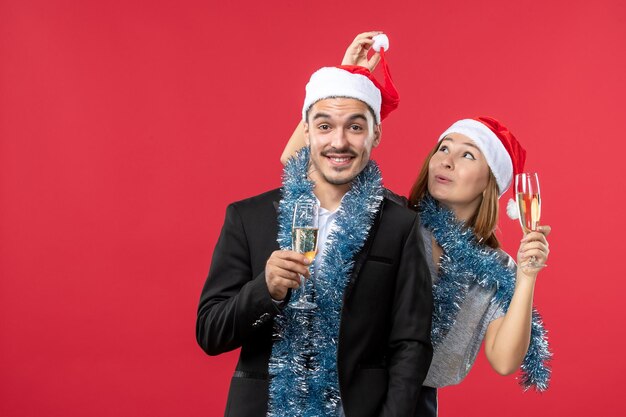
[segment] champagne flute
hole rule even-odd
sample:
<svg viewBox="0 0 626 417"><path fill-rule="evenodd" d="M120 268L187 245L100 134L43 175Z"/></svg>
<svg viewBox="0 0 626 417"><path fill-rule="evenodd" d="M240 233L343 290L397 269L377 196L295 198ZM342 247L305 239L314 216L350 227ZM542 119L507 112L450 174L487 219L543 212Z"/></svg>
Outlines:
<svg viewBox="0 0 626 417"><path fill-rule="evenodd" d="M520 214L519 218L521 226L525 234L538 229L541 213L541 202L539 182L537 173L520 173L515 176L515 185L516 199ZM520 265L520 267L539 268L545 266L538 263L534 255L530 260Z"/></svg>
<svg viewBox="0 0 626 417"><path fill-rule="evenodd" d="M319 207L316 203L309 201L298 201L295 206L293 215L292 238L292 250L303 254L312 262L317 252L318 228L318 219ZM301 309L312 309L318 307L315 303L308 301L306 297L306 284L304 276L300 275L300 294L298 300L289 304L292 308Z"/></svg>

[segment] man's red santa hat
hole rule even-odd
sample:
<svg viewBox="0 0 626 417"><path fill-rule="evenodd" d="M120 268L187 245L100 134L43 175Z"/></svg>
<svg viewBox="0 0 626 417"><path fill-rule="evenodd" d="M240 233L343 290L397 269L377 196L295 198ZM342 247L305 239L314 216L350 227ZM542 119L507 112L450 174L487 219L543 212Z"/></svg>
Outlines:
<svg viewBox="0 0 626 417"><path fill-rule="evenodd" d="M399 96L396 88L392 81L388 66L385 59L384 51L390 47L386 35L383 39L380 35L375 38L373 48L380 53L384 74L384 84L380 83L366 67L347 65L335 67L324 67L313 73L306 87L306 95L302 111L303 120L306 121L306 115L311 106L321 99L336 97L357 99L367 104L373 110L377 125L390 113L397 108L399 101Z"/></svg>

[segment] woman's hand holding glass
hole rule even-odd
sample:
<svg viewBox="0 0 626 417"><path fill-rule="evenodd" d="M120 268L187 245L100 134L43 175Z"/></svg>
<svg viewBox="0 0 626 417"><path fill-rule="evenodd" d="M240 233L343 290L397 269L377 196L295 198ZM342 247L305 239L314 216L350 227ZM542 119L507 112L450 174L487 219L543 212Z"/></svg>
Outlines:
<svg viewBox="0 0 626 417"><path fill-rule="evenodd" d="M547 237L551 231L551 227L547 225L537 226L537 230L528 232L521 241L517 256L517 263L525 275L536 276L539 271L547 265L547 261L549 254L549 245Z"/></svg>
<svg viewBox="0 0 626 417"><path fill-rule="evenodd" d="M520 248L518 252L518 266L527 272L534 270L537 271L543 267L547 266L546 262L549 251L546 237L552 229L548 226L539 226L539 222L541 217L541 209L542 203L538 175L537 173L520 173L515 176L515 186L516 200L519 211L519 219L521 227L525 234L521 242Z"/></svg>

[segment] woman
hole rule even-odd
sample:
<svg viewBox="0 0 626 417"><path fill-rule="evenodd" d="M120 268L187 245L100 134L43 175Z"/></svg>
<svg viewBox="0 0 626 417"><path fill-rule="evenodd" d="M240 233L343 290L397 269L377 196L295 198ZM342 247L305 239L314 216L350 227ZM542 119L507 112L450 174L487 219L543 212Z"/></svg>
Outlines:
<svg viewBox="0 0 626 417"><path fill-rule="evenodd" d="M525 266L532 257L540 267L517 267L512 258L501 250L495 233L498 217L498 200L510 186L514 175L523 171L525 152L511 133L495 119L483 117L476 119L464 119L455 123L441 135L436 145L429 153L409 196L408 206L420 212L423 238L433 282L434 309L432 338L434 347L433 360L419 400L417 416L435 416L437 412L436 388L459 383L464 379L474 362L483 339L486 356L493 369L501 375L509 375L522 367L521 385L525 388L533 386L540 391L547 389L550 372L546 365L550 356L541 319L532 306L534 288L538 274L547 261L549 251L546 237L550 232L550 226L540 226L537 231L528 233L522 238L517 255L517 263ZM368 52L373 43L373 37L382 32L367 32L357 36L346 52L342 65L361 65L373 70L380 58L378 52L368 59ZM298 149L304 146L303 128L301 123L287 145L281 159L283 163Z"/></svg>

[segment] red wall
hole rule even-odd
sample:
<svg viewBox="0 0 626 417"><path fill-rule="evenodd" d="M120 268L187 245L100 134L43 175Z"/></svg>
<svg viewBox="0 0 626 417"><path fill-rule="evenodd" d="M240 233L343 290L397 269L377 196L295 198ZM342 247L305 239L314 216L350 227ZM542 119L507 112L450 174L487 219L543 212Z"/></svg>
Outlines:
<svg viewBox="0 0 626 417"><path fill-rule="evenodd" d="M279 154L298 119L306 79L317 67L339 63L346 45L360 30L383 29L392 38L388 58L402 97L401 107L385 123L382 145L375 153L389 187L406 194L427 150L441 131L458 118L488 113L506 122L529 151L527 168L541 173L545 223L553 225L549 266L541 275L536 290L536 303L544 315L555 355L552 388L546 394L522 393L514 379L495 376L482 357L464 384L440 391L440 416L616 416L622 405L625 342L623 296L625 288L622 259L625 147L623 142L626 59L626 7L622 1L416 1L304 2L288 0L270 2L158 1L0 0L0 416L220 416L236 354L207 358L194 342L195 310L227 203L279 185ZM504 247L514 252L521 235L517 224L501 219Z"/></svg>

